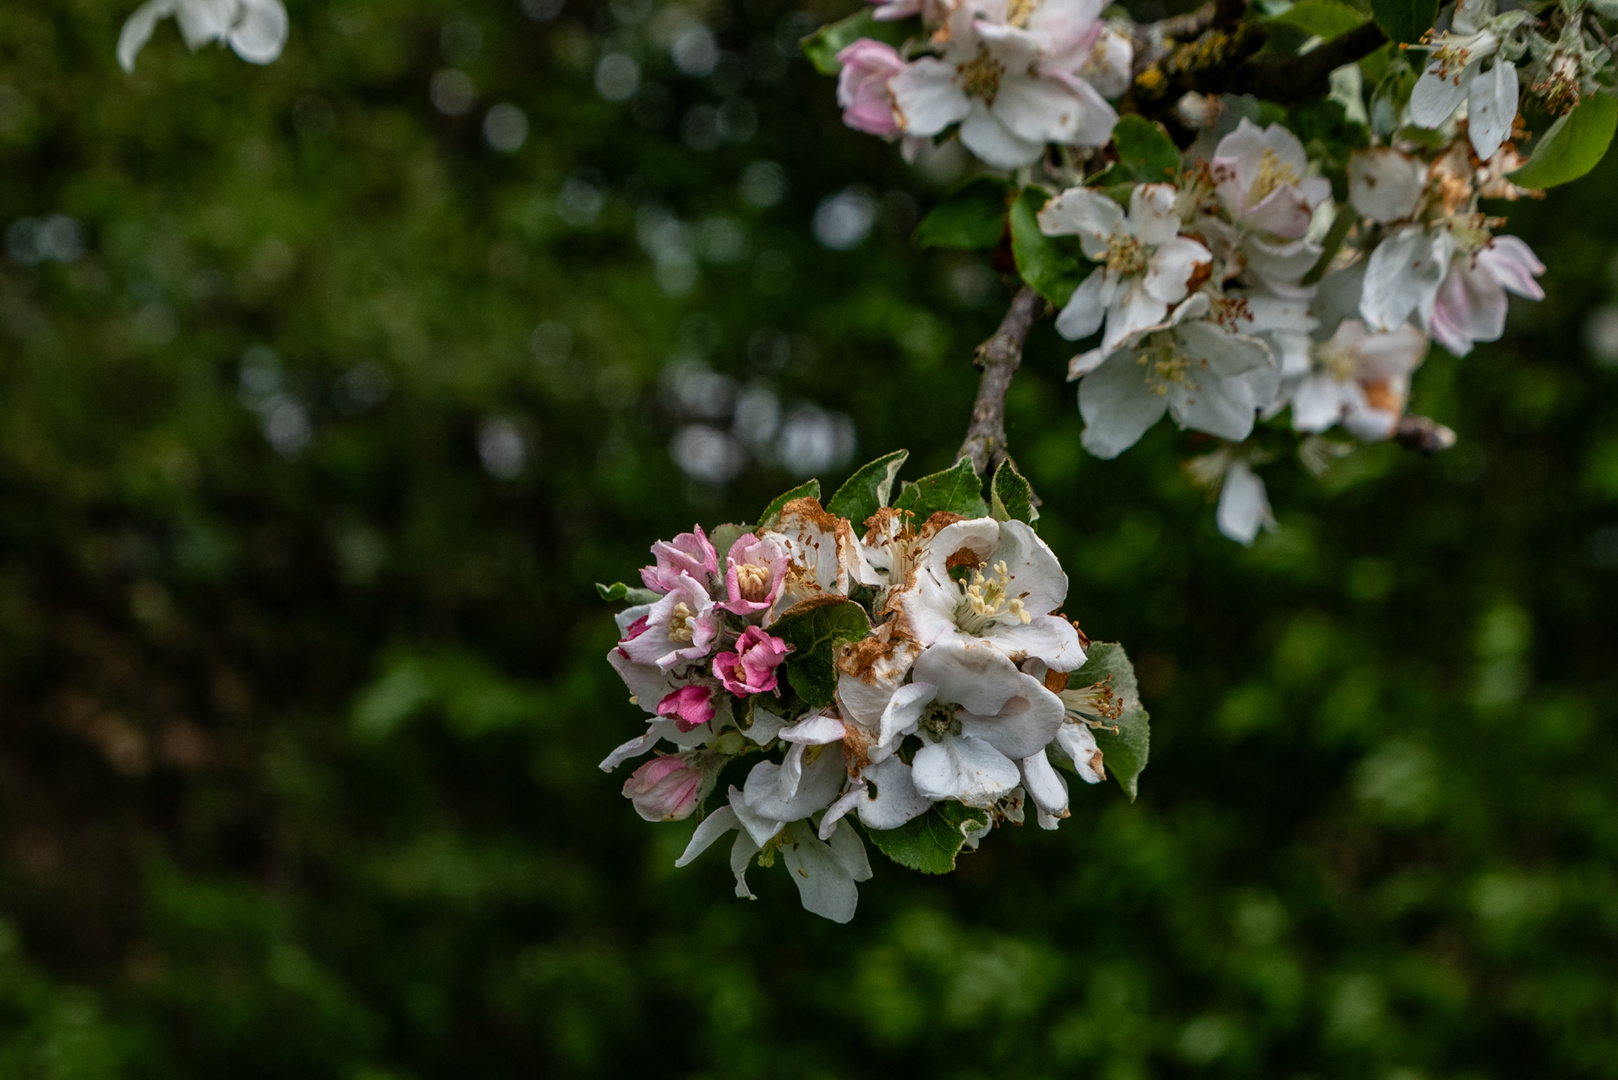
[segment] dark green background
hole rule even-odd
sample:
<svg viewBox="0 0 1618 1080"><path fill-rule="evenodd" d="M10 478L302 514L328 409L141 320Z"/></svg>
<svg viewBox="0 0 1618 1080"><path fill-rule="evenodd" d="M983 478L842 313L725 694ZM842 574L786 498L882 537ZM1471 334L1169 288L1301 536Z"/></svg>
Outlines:
<svg viewBox="0 0 1618 1080"><path fill-rule="evenodd" d="M1414 407L1455 427L1461 446L1432 462L1387 445L1361 452L1316 483L1287 458L1264 470L1284 528L1246 551L1214 533L1210 500L1179 469L1195 441L1162 425L1114 464L1084 456L1063 343L1043 324L1009 401L1013 448L1045 503L1042 528L1073 578L1069 607L1092 636L1128 644L1154 721L1153 758L1133 807L1111 786L1079 790L1061 831L1004 830L949 879L925 879L880 860L846 928L806 915L780 867L752 872L758 903L733 900L722 854L673 870L691 825L646 825L594 764L641 722L602 658L615 634L590 583L631 576L654 538L753 513L797 477L756 462L725 487L687 481L670 461L670 440L687 420L665 368L690 363L854 418L858 461L907 445L911 476L949 464L975 388L970 348L993 328L1006 295L981 257L913 251L904 237L938 190L882 143L840 127L829 82L789 55L794 38L847 4L801 17L777 0L741 0L702 12L736 60L706 80L681 75L632 0L531 20L510 0L291 0L292 36L282 60L261 69L214 48L188 55L167 22L127 78L111 55L128 0L7 0L0 16L0 225L62 212L83 223L88 249L74 262L0 260L0 969L0 1077L401 1078L625 1075L743 1077L1589 1077L1618 1075L1618 530L1618 376L1584 348L1587 311L1612 300L1617 168L1505 211L1550 267L1543 304L1514 302L1509 337L1460 361L1435 354L1417 377ZM700 261L694 290L665 296L635 225L649 203L692 223L724 214L745 230L745 251L731 263ZM267 442L241 358L262 345L281 357L280 402L310 418L313 440L289 456ZM809 223L821 198L863 183L882 209L869 241L847 253L818 246ZM747 141L694 150L680 134L689 108L746 99L759 120ZM594 90L597 57L626 49L665 94L613 105ZM488 417L513 423L530 453L515 479L491 476L476 448ZM478 108L458 119L433 109L429 81L454 62L477 82ZM522 107L532 134L514 155L486 146L480 119L499 100ZM761 160L786 167L786 198L762 209L738 194L744 168ZM556 210L569 177L605 195L595 220L570 226ZM529 333L555 320L572 328L572 353L536 360Z"/></svg>

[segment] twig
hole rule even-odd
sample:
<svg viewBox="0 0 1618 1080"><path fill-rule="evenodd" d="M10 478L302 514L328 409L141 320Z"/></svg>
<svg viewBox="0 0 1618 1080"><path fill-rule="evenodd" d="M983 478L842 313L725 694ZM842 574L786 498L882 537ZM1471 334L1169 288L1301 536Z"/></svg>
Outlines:
<svg viewBox="0 0 1618 1080"><path fill-rule="evenodd" d="M1374 21L1369 21L1303 54L1290 57L1259 55L1250 58L1232 73L1234 77L1228 89L1238 93L1250 93L1264 100L1287 105L1329 92L1329 77L1332 71L1361 59L1383 45L1388 39Z"/></svg>
<svg viewBox="0 0 1618 1080"><path fill-rule="evenodd" d="M1394 437L1402 446L1429 456L1450 449L1456 444L1457 436L1453 430L1426 417L1415 415L1406 415L1399 420Z"/></svg>
<svg viewBox="0 0 1618 1080"><path fill-rule="evenodd" d="M986 475L1008 457L1004 418L1006 396L1013 376L1020 365L1024 343L1035 320L1043 314L1046 301L1031 287L1024 285L1015 295L996 333L979 346L973 361L983 371L966 438L957 454L957 460L968 458L979 475Z"/></svg>
<svg viewBox="0 0 1618 1080"><path fill-rule="evenodd" d="M1210 0L1195 11L1146 24L1137 24L1132 35L1134 48L1133 74L1136 78L1151 65L1158 63L1168 56L1176 41L1194 38L1213 25L1218 10L1214 0Z"/></svg>

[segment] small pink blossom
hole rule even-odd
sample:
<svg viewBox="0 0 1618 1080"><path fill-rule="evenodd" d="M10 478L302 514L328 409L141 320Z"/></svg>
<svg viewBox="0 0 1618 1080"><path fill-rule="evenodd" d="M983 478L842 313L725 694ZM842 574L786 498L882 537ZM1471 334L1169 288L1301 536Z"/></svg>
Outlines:
<svg viewBox="0 0 1618 1080"><path fill-rule="evenodd" d="M1533 300L1543 299L1543 290L1535 278L1546 270L1526 243L1514 236L1498 236L1475 254L1455 257L1438 292L1429 323L1433 339L1456 356L1466 356L1474 342L1498 340L1504 332L1508 292Z"/></svg>
<svg viewBox="0 0 1618 1080"><path fill-rule="evenodd" d="M718 605L738 615L751 615L769 608L780 594L790 562L788 552L776 538L745 534L732 545L727 557L726 586L728 601Z"/></svg>
<svg viewBox="0 0 1618 1080"><path fill-rule="evenodd" d="M660 593L667 593L673 589L681 574L687 574L697 581L705 584L718 573L717 554L700 526L695 526L694 531L678 535L671 541L660 541L651 548L656 564L641 569L641 577L646 587Z"/></svg>
<svg viewBox="0 0 1618 1080"><path fill-rule="evenodd" d="M631 800L638 814L647 821L673 821L685 819L696 809L717 776L717 766L723 763L723 756L707 751L692 751L684 754L661 756L647 762L630 775L623 786L623 794Z"/></svg>
<svg viewBox="0 0 1618 1080"><path fill-rule="evenodd" d="M784 660L790 649L784 641L770 635L759 627L750 627L738 638L735 651L722 652L714 660L713 673L729 691L741 697L756 693L771 692L779 694L776 669Z"/></svg>
<svg viewBox="0 0 1618 1080"><path fill-rule="evenodd" d="M892 46L863 37L838 52L836 59L841 66L837 88L838 103L844 109L843 118L846 125L856 130L883 137L891 137L899 134L888 86L889 80L904 68L904 62Z"/></svg>
<svg viewBox="0 0 1618 1080"><path fill-rule="evenodd" d="M656 715L675 718L677 728L682 732L687 732L711 720L715 716L712 687L692 684L684 686L664 697L656 706Z"/></svg>

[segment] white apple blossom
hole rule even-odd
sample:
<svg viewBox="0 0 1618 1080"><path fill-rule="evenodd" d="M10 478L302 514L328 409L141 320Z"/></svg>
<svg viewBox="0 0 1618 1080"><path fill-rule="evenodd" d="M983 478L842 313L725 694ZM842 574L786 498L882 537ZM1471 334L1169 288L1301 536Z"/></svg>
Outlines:
<svg viewBox="0 0 1618 1080"><path fill-rule="evenodd" d="M778 583L776 595L763 620L766 626L795 604L828 595L846 595L859 565L858 542L848 521L827 513L815 499L804 498L788 502L783 508L773 529L761 532L761 536L785 549L788 560L784 580Z"/></svg>
<svg viewBox="0 0 1618 1080"><path fill-rule="evenodd" d="M1262 129L1243 117L1235 130L1221 139L1209 164L1209 175L1224 206L1236 224L1287 240L1297 240L1308 231L1315 208L1331 195L1330 182L1323 177L1308 175L1308 160L1303 146L1294 134L1276 122Z"/></svg>
<svg viewBox="0 0 1618 1080"><path fill-rule="evenodd" d="M1086 337L1105 325L1101 349L1111 351L1134 334L1161 322L1171 307L1187 297L1193 278L1211 263L1212 256L1204 245L1180 234L1181 222L1176 207L1178 190L1171 184L1138 184L1132 191L1127 216L1117 202L1096 190L1072 188L1051 199L1037 216L1041 230L1051 236L1076 235L1087 258L1103 264L1079 285L1056 320L1057 331L1072 341Z"/></svg>
<svg viewBox="0 0 1618 1080"><path fill-rule="evenodd" d="M911 584L894 600L902 629L921 646L934 647L947 642L962 644L989 643L1016 664L1032 656L1063 672L1082 665L1084 653L1072 623L1054 614L1065 601L1069 580L1048 545L1024 522L980 518L953 522L934 536ZM963 576L958 582L951 572L959 568Z"/></svg>
<svg viewBox="0 0 1618 1080"><path fill-rule="evenodd" d="M1179 425L1235 441L1244 440L1253 428L1257 406L1249 373L1275 364L1269 346L1254 337L1233 333L1204 318L1211 304L1206 294L1198 293L1176 308L1168 320L1150 327L1113 351L1093 350L1070 363L1070 378L1080 377L1079 406L1086 425L1082 437L1085 448L1098 457L1114 458L1134 443L1167 412Z"/></svg>
<svg viewBox="0 0 1618 1080"><path fill-rule="evenodd" d="M1403 412L1411 374L1421 362L1429 345L1426 336L1415 327L1405 323L1388 332L1370 333L1359 319L1344 319L1329 340L1315 343L1311 351L1311 369L1291 394L1293 427L1300 432L1321 432L1339 423L1365 441L1390 438Z"/></svg>
<svg viewBox="0 0 1618 1080"><path fill-rule="evenodd" d="M933 137L958 122L961 142L983 161L1000 168L1013 168L1037 161L1047 143L1089 146L1104 145L1117 121L1117 111L1077 72L1087 62L1098 35L1100 0L1046 0L1042 3L1019 3L1009 11L1004 0L980 0L958 6L934 38L941 55L917 58L892 78L889 85L897 127L910 137Z"/></svg>
<svg viewBox="0 0 1618 1080"><path fill-rule="evenodd" d="M1057 735L1064 714L1060 700L1039 680L1021 672L1003 652L988 641L969 643L949 640L928 648L916 662L912 682L896 692L882 720L883 745L894 745L903 735L920 734L924 744L911 760L911 779L918 794L929 799L952 799L974 807L989 807L1022 783L1024 761L1038 755L1043 762L1043 748Z"/></svg>
<svg viewBox="0 0 1618 1080"><path fill-rule="evenodd" d="M1499 53L1503 42L1497 28L1477 22L1467 9L1483 7L1477 1L1459 4L1450 30L1437 34L1430 46L1430 60L1410 95L1409 110L1412 123L1428 129L1441 127L1463 104L1467 107L1468 136L1480 160L1492 158L1509 135L1518 110L1519 82L1515 65ZM1483 65L1492 59L1494 63L1485 70Z"/></svg>
<svg viewBox="0 0 1618 1080"><path fill-rule="evenodd" d="M1497 340L1503 333L1508 291L1536 301L1545 295L1535 278L1545 270L1528 245L1514 236L1491 237L1474 223L1474 218L1454 217L1434 226L1410 225L1397 230L1374 249L1366 266L1360 310L1368 329L1387 333L1409 319L1455 355L1465 355L1475 342Z"/></svg>
<svg viewBox="0 0 1618 1080"><path fill-rule="evenodd" d="M1428 328L1434 339L1457 357L1469 353L1474 342L1498 340L1504 332L1508 292L1533 300L1544 299L1544 291L1534 278L1546 270L1525 242L1514 236L1497 236L1479 250L1455 256L1435 298Z"/></svg>
<svg viewBox="0 0 1618 1080"><path fill-rule="evenodd" d="M279 57L287 39L289 22L282 0L149 0L127 18L121 30L117 47L118 62L127 73L133 71L137 55L150 39L159 20L171 16L175 17L185 42L192 51L213 41L226 42L239 57L252 63L267 64Z"/></svg>

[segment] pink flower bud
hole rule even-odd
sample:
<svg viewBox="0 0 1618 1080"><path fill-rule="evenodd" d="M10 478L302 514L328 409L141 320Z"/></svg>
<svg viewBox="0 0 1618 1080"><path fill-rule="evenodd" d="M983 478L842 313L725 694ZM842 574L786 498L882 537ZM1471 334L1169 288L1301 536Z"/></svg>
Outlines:
<svg viewBox="0 0 1618 1080"><path fill-rule="evenodd" d="M789 564L789 554L777 538L745 534L732 545L727 557L726 586L728 600L720 606L736 614L749 615L768 609L775 601L783 585Z"/></svg>
<svg viewBox="0 0 1618 1080"><path fill-rule="evenodd" d="M684 754L658 757L642 765L626 780L623 790L624 795L631 800L638 814L648 821L672 821L685 819L695 810L713 783L724 760L723 756L709 751L695 751Z"/></svg>
<svg viewBox="0 0 1618 1080"><path fill-rule="evenodd" d="M676 718L676 726L682 732L688 732L712 719L715 715L712 687L688 684L667 695L657 704L656 715Z"/></svg>
<svg viewBox="0 0 1618 1080"><path fill-rule="evenodd" d="M641 569L641 576L645 587L661 593L667 593L675 587L683 573L706 585L718 572L717 554L700 526L694 526L694 531L678 535L671 541L660 541L651 548L656 564Z"/></svg>
<svg viewBox="0 0 1618 1080"><path fill-rule="evenodd" d="M838 84L838 103L844 110L843 118L846 125L856 130L884 137L896 136L899 132L889 92L889 81L906 66L894 48L884 43L862 38L842 49L835 58L841 66Z"/></svg>
<svg viewBox="0 0 1618 1080"><path fill-rule="evenodd" d="M735 651L722 652L714 659L713 672L727 690L740 697L766 692L779 694L776 670L791 649L785 642L770 635L759 627L749 627L738 640Z"/></svg>

